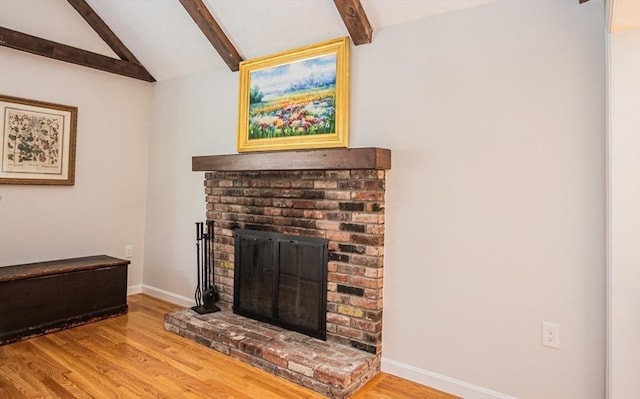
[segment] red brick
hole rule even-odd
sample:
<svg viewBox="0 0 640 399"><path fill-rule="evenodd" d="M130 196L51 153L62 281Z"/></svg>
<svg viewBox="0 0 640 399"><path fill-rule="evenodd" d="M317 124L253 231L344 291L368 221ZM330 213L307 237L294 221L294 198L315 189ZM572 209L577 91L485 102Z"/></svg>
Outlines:
<svg viewBox="0 0 640 399"><path fill-rule="evenodd" d="M326 215L327 220L340 221L351 221L351 214L347 212L327 212Z"/></svg>
<svg viewBox="0 0 640 399"><path fill-rule="evenodd" d="M381 224L385 222L384 215L382 214L360 213L353 212L352 217L352 221L354 222L374 224Z"/></svg>
<svg viewBox="0 0 640 399"><path fill-rule="evenodd" d="M229 351L229 356L240 360L246 363L250 363L251 360L251 356L242 352L239 350L231 348Z"/></svg>
<svg viewBox="0 0 640 399"><path fill-rule="evenodd" d="M306 171L302 171L301 176L302 179L318 179L323 178L325 174L323 170L304 170Z"/></svg>
<svg viewBox="0 0 640 399"><path fill-rule="evenodd" d="M333 369L329 367L322 367L314 371L314 378L319 381L328 384L332 386L341 388L345 388L350 385L352 381L350 374L341 373L337 370Z"/></svg>
<svg viewBox="0 0 640 399"><path fill-rule="evenodd" d="M290 188L291 186L291 182L287 180L277 180L275 181L270 181L269 183L269 187L274 188Z"/></svg>
<svg viewBox="0 0 640 399"><path fill-rule="evenodd" d="M366 246L365 249L365 253L363 254L370 256L383 256L384 252L384 251L383 247L379 246Z"/></svg>
<svg viewBox="0 0 640 399"><path fill-rule="evenodd" d="M377 310L382 309L382 299L372 299L357 297L350 297L350 304L353 306L362 308L370 310Z"/></svg>
<svg viewBox="0 0 640 399"><path fill-rule="evenodd" d="M351 197L353 200L368 201L384 201L385 197L384 196L384 192L376 191L355 191L357 192L353 192Z"/></svg>
<svg viewBox="0 0 640 399"><path fill-rule="evenodd" d="M320 220L316 221L316 228L324 230L333 231L339 231L340 227L340 223L335 221L331 221Z"/></svg>
<svg viewBox="0 0 640 399"><path fill-rule="evenodd" d="M375 343L381 342L381 332L370 333L366 332L363 335L365 342L372 344L377 344ZM381 322L380 324L380 330L381 328Z"/></svg>
<svg viewBox="0 0 640 399"><path fill-rule="evenodd" d="M382 290L378 289L371 289L369 288L364 290L364 297L370 299L381 299L382 297Z"/></svg>
<svg viewBox="0 0 640 399"><path fill-rule="evenodd" d="M327 295L327 301L335 303L348 304L349 304L350 299L351 298L347 295L340 294L336 292L328 292Z"/></svg>
<svg viewBox="0 0 640 399"><path fill-rule="evenodd" d="M351 276L350 281L352 285L361 287L366 288L383 288L383 283L382 279L375 279L358 276Z"/></svg>
<svg viewBox="0 0 640 399"><path fill-rule="evenodd" d="M378 323L360 319L352 319L350 322L350 326L353 328L365 331L372 332L380 332L382 328L382 323L378 322Z"/></svg>
<svg viewBox="0 0 640 399"><path fill-rule="evenodd" d="M262 188L269 187L269 181L267 180L250 180L247 182L249 187L254 188Z"/></svg>
<svg viewBox="0 0 640 399"><path fill-rule="evenodd" d="M327 316L327 322L328 322L340 325L347 326L351 325L351 321L352 319L344 315L341 315L333 313L328 313Z"/></svg>
<svg viewBox="0 0 640 399"><path fill-rule="evenodd" d="M375 246L379 246L383 244L383 237L379 235L370 235L352 234L350 241L354 243L359 244Z"/></svg>
<svg viewBox="0 0 640 399"><path fill-rule="evenodd" d="M325 173L325 177L328 179L348 179L352 176L349 170L326 170Z"/></svg>
<svg viewBox="0 0 640 399"><path fill-rule="evenodd" d="M288 362L287 369L288 369L294 372L304 375L308 377L312 377L314 373L313 368L308 365L303 363L309 363L306 361L299 362L297 361L289 360Z"/></svg>
<svg viewBox="0 0 640 399"><path fill-rule="evenodd" d="M229 208L229 205L219 204L215 203L217 204L214 204L214 210L217 211L224 212L228 212Z"/></svg>
<svg viewBox="0 0 640 399"><path fill-rule="evenodd" d="M234 283L233 278L225 277L220 277L220 281L219 279L220 284L229 286L233 286Z"/></svg>
<svg viewBox="0 0 640 399"><path fill-rule="evenodd" d="M272 205L275 207L287 208L291 208L293 205L293 200L285 199L274 199Z"/></svg>
<svg viewBox="0 0 640 399"><path fill-rule="evenodd" d="M305 210L303 214L305 218L316 219L321 219L325 218L325 212L316 210Z"/></svg>
<svg viewBox="0 0 640 399"><path fill-rule="evenodd" d="M328 281L331 282L341 283L345 283L350 281L350 277L347 275L340 274L332 272L328 272Z"/></svg>
<svg viewBox="0 0 640 399"><path fill-rule="evenodd" d="M303 229L295 227L285 226L280 229L280 233L292 235L299 236L303 235Z"/></svg>
<svg viewBox="0 0 640 399"><path fill-rule="evenodd" d="M317 209L326 210L334 210L339 208L339 205L337 201L332 201L326 200L328 201L317 201L316 204Z"/></svg>
<svg viewBox="0 0 640 399"><path fill-rule="evenodd" d="M263 350L262 354L262 358L267 361L276 365L277 366L286 368L288 363L286 358L286 354L276 351L268 347Z"/></svg>
<svg viewBox="0 0 640 399"><path fill-rule="evenodd" d="M274 225L282 226L291 225L293 219L289 217L274 217L273 222Z"/></svg>
<svg viewBox="0 0 640 399"><path fill-rule="evenodd" d="M365 274L366 268L362 266L358 266L349 264L338 264L337 271L337 272L350 275L358 275L362 276Z"/></svg>
<svg viewBox="0 0 640 399"><path fill-rule="evenodd" d="M378 170L374 169L353 169L355 170L351 170L351 177L354 179L374 179L379 177L379 175Z"/></svg>
<svg viewBox="0 0 640 399"><path fill-rule="evenodd" d="M255 339L248 338L241 341L239 347L243 352L255 357L262 357L263 352L265 343Z"/></svg>
<svg viewBox="0 0 640 399"><path fill-rule="evenodd" d="M228 334L221 335L221 340L223 343L232 347L239 348L240 344L240 341L246 337L242 336L239 336L241 335L226 333Z"/></svg>
<svg viewBox="0 0 640 399"><path fill-rule="evenodd" d="M367 225L365 232L368 234L378 234L383 235L385 230L384 227L384 225Z"/></svg>
<svg viewBox="0 0 640 399"><path fill-rule="evenodd" d="M378 259L377 257L373 257L353 254L351 256L351 263L368 267L377 267L378 265Z"/></svg>
<svg viewBox="0 0 640 399"><path fill-rule="evenodd" d="M272 216L278 216L282 215L282 209L278 208L273 208L267 207L269 208L264 208L264 211L265 215Z"/></svg>
<svg viewBox="0 0 640 399"><path fill-rule="evenodd" d="M314 182L311 180L293 180L291 183L291 187L294 188L302 188L309 189L314 187Z"/></svg>
<svg viewBox="0 0 640 399"><path fill-rule="evenodd" d="M352 238L352 234L347 232L342 232L337 231L333 232L327 232L327 236L326 234L327 239L334 241L341 242L350 242Z"/></svg>
<svg viewBox="0 0 640 399"><path fill-rule="evenodd" d="M367 190L375 190L384 191L385 189L385 184L384 180L373 180L369 181L364 182L364 189Z"/></svg>
<svg viewBox="0 0 640 399"><path fill-rule="evenodd" d="M382 277L384 273L384 269L381 267L367 267L364 272L364 276L366 277L373 278L378 278Z"/></svg>
<svg viewBox="0 0 640 399"><path fill-rule="evenodd" d="M292 206L293 208L302 209L315 209L315 207L316 201L312 200L295 200L293 201L292 202Z"/></svg>
<svg viewBox="0 0 640 399"><path fill-rule="evenodd" d="M384 212L385 208L385 206L384 202L371 202L366 204L365 210L368 212L375 212L380 213Z"/></svg>
<svg viewBox="0 0 640 399"><path fill-rule="evenodd" d="M337 181L335 180L317 180L315 181L314 182L314 189L333 189L337 188Z"/></svg>
<svg viewBox="0 0 640 399"><path fill-rule="evenodd" d="M358 339L362 339L363 337L363 331L343 326L338 326L338 332L339 334L348 338Z"/></svg>
<svg viewBox="0 0 640 399"><path fill-rule="evenodd" d="M335 191L331 190L333 191L327 191L325 197L328 200L347 200L351 199L351 191Z"/></svg>

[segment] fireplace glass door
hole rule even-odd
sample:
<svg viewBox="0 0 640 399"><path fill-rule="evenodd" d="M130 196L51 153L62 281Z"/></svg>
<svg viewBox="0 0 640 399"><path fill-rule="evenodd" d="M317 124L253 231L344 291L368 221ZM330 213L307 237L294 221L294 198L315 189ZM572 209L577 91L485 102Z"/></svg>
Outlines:
<svg viewBox="0 0 640 399"><path fill-rule="evenodd" d="M298 331L317 338L326 339L326 297L328 246L326 239L284 235L275 233L247 230L236 230L235 235L234 306L235 313Z"/></svg>

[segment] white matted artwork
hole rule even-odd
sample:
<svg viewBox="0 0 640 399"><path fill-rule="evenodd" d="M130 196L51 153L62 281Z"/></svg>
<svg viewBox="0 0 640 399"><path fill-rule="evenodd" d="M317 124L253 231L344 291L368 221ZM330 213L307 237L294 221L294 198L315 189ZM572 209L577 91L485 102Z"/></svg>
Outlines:
<svg viewBox="0 0 640 399"><path fill-rule="evenodd" d="M75 167L75 154L77 111L76 107L0 95L0 184L74 185Z"/></svg>

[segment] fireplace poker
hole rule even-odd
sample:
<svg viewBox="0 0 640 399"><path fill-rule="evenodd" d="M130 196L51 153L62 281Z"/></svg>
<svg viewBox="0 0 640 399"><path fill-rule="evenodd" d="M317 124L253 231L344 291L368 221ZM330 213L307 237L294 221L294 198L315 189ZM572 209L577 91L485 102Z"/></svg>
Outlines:
<svg viewBox="0 0 640 399"><path fill-rule="evenodd" d="M200 242L202 238L202 234L201 232L202 226L202 222L196 222L196 247L197 279L197 285L195 293L195 298L196 306L202 306L202 298L201 281L200 246Z"/></svg>
<svg viewBox="0 0 640 399"><path fill-rule="evenodd" d="M208 289L209 280L208 271L208 250L209 252L208 245L208 225L205 225L205 232L203 236L203 279L204 279L203 283L204 291Z"/></svg>

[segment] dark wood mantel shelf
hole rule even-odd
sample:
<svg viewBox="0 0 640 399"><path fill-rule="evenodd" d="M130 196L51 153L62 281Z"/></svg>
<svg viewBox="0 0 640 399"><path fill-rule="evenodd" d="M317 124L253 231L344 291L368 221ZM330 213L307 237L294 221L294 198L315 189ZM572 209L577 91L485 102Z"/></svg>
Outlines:
<svg viewBox="0 0 640 399"><path fill-rule="evenodd" d="M391 169L391 153L389 149L377 148L344 148L270 152L201 156L193 156L192 161L192 171L237 171L282 170L310 170L333 169Z"/></svg>

